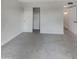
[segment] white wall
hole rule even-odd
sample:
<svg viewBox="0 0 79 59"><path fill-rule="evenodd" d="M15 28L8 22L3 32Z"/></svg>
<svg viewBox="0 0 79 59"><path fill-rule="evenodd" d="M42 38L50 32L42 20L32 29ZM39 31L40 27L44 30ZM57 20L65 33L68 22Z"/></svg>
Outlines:
<svg viewBox="0 0 79 59"><path fill-rule="evenodd" d="M41 16L40 14L41 18L40 22L41 20L40 24L41 22L40 27L41 28L40 31L41 33L45 33L58 34L63 34L64 33L63 26L63 19L64 21L63 14L63 6L61 4L58 9L58 7L53 8L55 7L51 7L41 8L41 14L40 12Z"/></svg>
<svg viewBox="0 0 79 59"><path fill-rule="evenodd" d="M33 12L31 7L26 7L28 8L24 8L24 14L23 27L22 28L23 32L32 32L32 31L33 19L32 21L33 17Z"/></svg>
<svg viewBox="0 0 79 59"><path fill-rule="evenodd" d="M76 35L77 33L77 23L74 23L74 21L78 21L77 20L76 16L77 18L76 11L76 7L71 7L73 8L68 8L67 10L68 14L63 16L65 16L65 27L70 30L70 31Z"/></svg>
<svg viewBox="0 0 79 59"><path fill-rule="evenodd" d="M1 44L3 45L7 42L9 41L17 35L22 32L21 28L22 22L21 24L22 20L22 15L23 11L20 6L18 2L16 1L18 0L2 0L1 3Z"/></svg>
<svg viewBox="0 0 79 59"><path fill-rule="evenodd" d="M63 3L61 2L54 2L56 3L52 2L54 3L45 3L31 4L27 4L26 8L25 6L24 15L24 23L25 21L24 25L24 29L23 27L24 32L32 32L33 16L33 12L32 8L35 7L40 7L40 33L44 33L55 34L63 34L64 32L64 25L63 27L64 23L64 18L63 11L64 13ZM28 6L28 7L27 8L27 6Z"/></svg>

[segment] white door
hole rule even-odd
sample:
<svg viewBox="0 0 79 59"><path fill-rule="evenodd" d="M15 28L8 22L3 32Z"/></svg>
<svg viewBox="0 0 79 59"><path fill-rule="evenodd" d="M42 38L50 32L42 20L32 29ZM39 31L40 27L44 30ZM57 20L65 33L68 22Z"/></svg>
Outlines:
<svg viewBox="0 0 79 59"><path fill-rule="evenodd" d="M74 8L70 8L69 11L69 20L70 18L69 23L69 29L75 34L77 34L77 20L76 16L77 18L76 11L76 7L72 7Z"/></svg>

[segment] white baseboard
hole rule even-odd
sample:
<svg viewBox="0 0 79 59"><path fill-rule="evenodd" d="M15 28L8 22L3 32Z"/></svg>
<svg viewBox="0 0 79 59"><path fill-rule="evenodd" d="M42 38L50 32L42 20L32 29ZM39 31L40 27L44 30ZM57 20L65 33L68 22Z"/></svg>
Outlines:
<svg viewBox="0 0 79 59"><path fill-rule="evenodd" d="M3 43L1 43L1 46L5 45L7 43L17 36L23 32L19 32L21 33L18 33L7 40Z"/></svg>
<svg viewBox="0 0 79 59"><path fill-rule="evenodd" d="M42 34L59 34L63 35L64 33L64 31L59 33L51 32L39 32Z"/></svg>

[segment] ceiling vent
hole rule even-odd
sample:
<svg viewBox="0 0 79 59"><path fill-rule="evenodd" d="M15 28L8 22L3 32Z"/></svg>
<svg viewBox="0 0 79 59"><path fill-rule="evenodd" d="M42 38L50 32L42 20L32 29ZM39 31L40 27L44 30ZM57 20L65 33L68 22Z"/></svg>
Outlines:
<svg viewBox="0 0 79 59"><path fill-rule="evenodd" d="M72 5L74 3L72 2L68 2L68 5Z"/></svg>

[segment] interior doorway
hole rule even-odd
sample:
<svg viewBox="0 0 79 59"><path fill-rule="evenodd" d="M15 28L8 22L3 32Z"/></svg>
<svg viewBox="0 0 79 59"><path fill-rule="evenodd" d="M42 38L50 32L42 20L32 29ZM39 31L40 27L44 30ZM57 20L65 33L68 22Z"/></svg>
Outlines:
<svg viewBox="0 0 79 59"><path fill-rule="evenodd" d="M38 7L34 8L33 9L33 32L40 32L40 8Z"/></svg>

